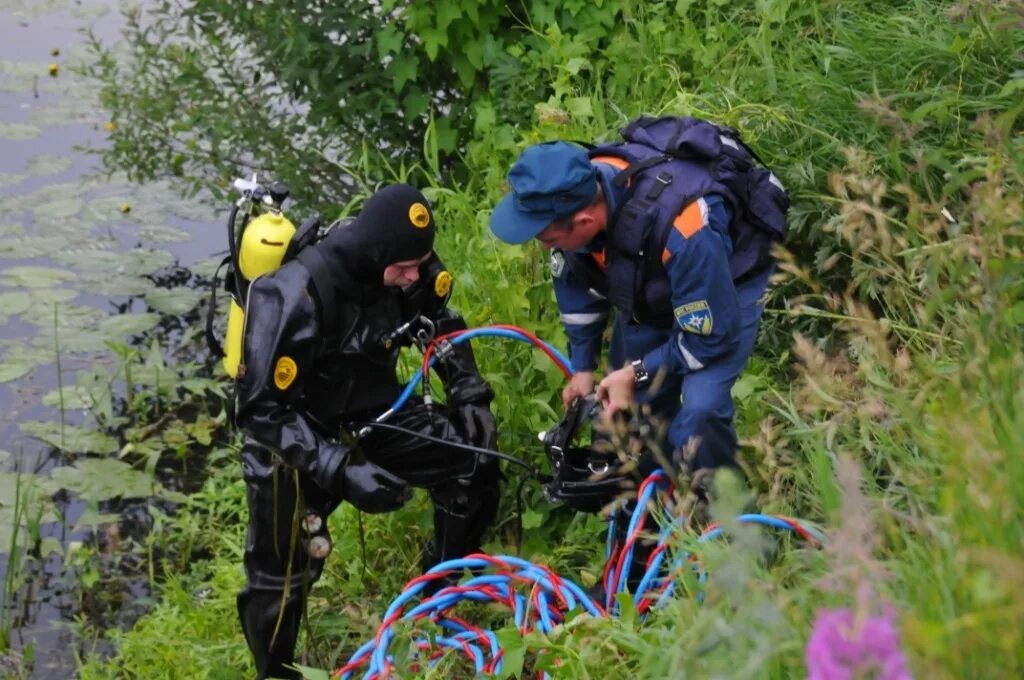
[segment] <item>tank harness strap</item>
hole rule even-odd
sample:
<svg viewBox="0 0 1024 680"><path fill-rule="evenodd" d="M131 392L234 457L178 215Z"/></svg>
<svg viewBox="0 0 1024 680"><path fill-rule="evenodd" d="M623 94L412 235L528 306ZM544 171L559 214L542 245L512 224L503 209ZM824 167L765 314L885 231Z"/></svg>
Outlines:
<svg viewBox="0 0 1024 680"><path fill-rule="evenodd" d="M228 255L221 261L216 270L212 279L211 286L211 291L205 326L205 336L208 348L217 359L223 358L225 354L222 344L217 339L213 328L215 315L217 311L217 305L216 296L218 285L218 277L223 267L231 261L231 255Z"/></svg>
<svg viewBox="0 0 1024 680"><path fill-rule="evenodd" d="M326 334L330 334L336 327L338 322L338 311L333 278L330 267L319 249L315 247L307 247L298 252L296 258L309 272L315 293L320 305L321 319Z"/></svg>
<svg viewBox="0 0 1024 680"><path fill-rule="evenodd" d="M297 254L316 241L321 222L318 215L313 215L302 222L289 242L284 256L281 262L287 262L294 258Z"/></svg>

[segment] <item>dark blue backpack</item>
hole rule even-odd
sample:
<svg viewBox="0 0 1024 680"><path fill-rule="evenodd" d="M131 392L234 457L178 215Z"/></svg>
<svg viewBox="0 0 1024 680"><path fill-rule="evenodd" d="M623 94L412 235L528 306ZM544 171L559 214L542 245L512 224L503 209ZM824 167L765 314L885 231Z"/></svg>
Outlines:
<svg viewBox="0 0 1024 680"><path fill-rule="evenodd" d="M672 322L669 286L661 256L673 218L686 206L698 198L713 193L722 194L734 210L730 229L733 245L731 272L735 282L761 271L772 262L771 245L783 239L786 231L786 213L791 202L782 184L742 140L737 130L693 117L641 117L620 130L624 142L598 146L589 151L592 158L613 156L629 164L613 180L619 186L629 186L628 198L613 216L606 247L607 296L629 319L659 325Z"/></svg>

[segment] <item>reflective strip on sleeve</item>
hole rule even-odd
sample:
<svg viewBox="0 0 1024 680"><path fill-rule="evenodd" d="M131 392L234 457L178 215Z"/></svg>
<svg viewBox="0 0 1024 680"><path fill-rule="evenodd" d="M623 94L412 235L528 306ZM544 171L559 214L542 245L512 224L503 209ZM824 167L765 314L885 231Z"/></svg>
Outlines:
<svg viewBox="0 0 1024 680"><path fill-rule="evenodd" d="M708 220L709 208L704 198L700 198L688 205L676 217L673 221L673 226L684 238L688 239L708 224Z"/></svg>
<svg viewBox="0 0 1024 680"><path fill-rule="evenodd" d="M559 316L564 324L579 325L585 325L603 321L607 316L607 312L601 312L597 313L563 313Z"/></svg>
<svg viewBox="0 0 1024 680"><path fill-rule="evenodd" d="M680 333L677 340L677 346L689 369L694 371L703 369L704 365L689 351L685 345L682 334Z"/></svg>

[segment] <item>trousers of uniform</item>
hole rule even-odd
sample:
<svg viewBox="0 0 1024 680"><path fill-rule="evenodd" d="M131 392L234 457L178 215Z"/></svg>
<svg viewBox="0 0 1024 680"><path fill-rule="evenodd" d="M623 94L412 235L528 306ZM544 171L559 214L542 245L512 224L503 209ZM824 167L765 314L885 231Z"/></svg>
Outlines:
<svg viewBox="0 0 1024 680"><path fill-rule="evenodd" d="M690 374L661 376L649 388L638 391L636 398L638 403L649 408L652 418L669 422L665 440L657 443L665 452L683 449L692 441L696 444L694 459L686 461L674 460L678 464L686 464L690 471L728 466L735 467L738 442L733 423L735 409L731 390L751 354L763 312L763 297L773 268L767 269L738 284L737 289L741 310L740 340L732 352ZM619 317L614 328L609 358L613 368L618 368L645 355L671 338L672 331L634 324L624 323ZM643 538L636 544L627 583L630 591L635 593L645 571L645 564L656 543L651 538ZM635 509L635 500L621 508L614 538L620 547L626 540L626 520ZM647 533L656 534L659 528L651 515L644 526ZM648 471L657 466L655 460L641 460L641 469Z"/></svg>
<svg viewBox="0 0 1024 680"><path fill-rule="evenodd" d="M246 584L236 600L241 624L256 665L258 678L296 678L301 676L286 666L291 664L308 591L322 573L324 559L311 557L307 547L314 536L329 540L327 518L344 499L338 491L322 489L307 476L283 465L270 450L247 438L241 452L243 473L247 488L249 519L244 555ZM434 506L434 537L426 547L423 563L424 570L439 562L479 550L482 537L496 515L499 495L499 471L496 458L480 458L469 452L418 438L411 434L379 429L364 437L359 446L367 458L416 486L428 489ZM409 404L388 420L389 424L443 438L454 443L464 443L464 437L436 406L431 412L420 404ZM320 527L304 526L303 519L311 513L321 518Z"/></svg>
<svg viewBox="0 0 1024 680"><path fill-rule="evenodd" d="M666 444L673 450L684 448L692 441L696 443L695 459L686 462L691 470L736 465L737 436L733 424L735 408L731 393L732 388L744 368L753 349L764 308L763 299L773 267L769 267L738 284L737 289L741 311L738 343L730 353L706 365L702 369L683 375L667 375L649 389L637 391L637 402L649 406L653 416L669 422ZM672 331L653 327L626 323L619 317L615 323L609 357L613 368L620 368L628 362L642 358L646 353L670 340Z"/></svg>

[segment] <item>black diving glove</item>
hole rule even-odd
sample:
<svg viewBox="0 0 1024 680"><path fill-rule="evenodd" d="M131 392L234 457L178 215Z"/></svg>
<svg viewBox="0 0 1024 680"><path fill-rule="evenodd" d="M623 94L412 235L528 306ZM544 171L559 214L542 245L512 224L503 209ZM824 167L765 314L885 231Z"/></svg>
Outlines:
<svg viewBox="0 0 1024 680"><path fill-rule="evenodd" d="M454 405L454 414L464 433L469 442L475 446L491 450L496 450L497 442L497 428L495 418L487 403L464 403Z"/></svg>
<svg viewBox="0 0 1024 680"><path fill-rule="evenodd" d="M412 491L405 481L361 456L355 456L339 470L340 484L344 498L361 511L369 513L383 513L397 510L411 498Z"/></svg>

